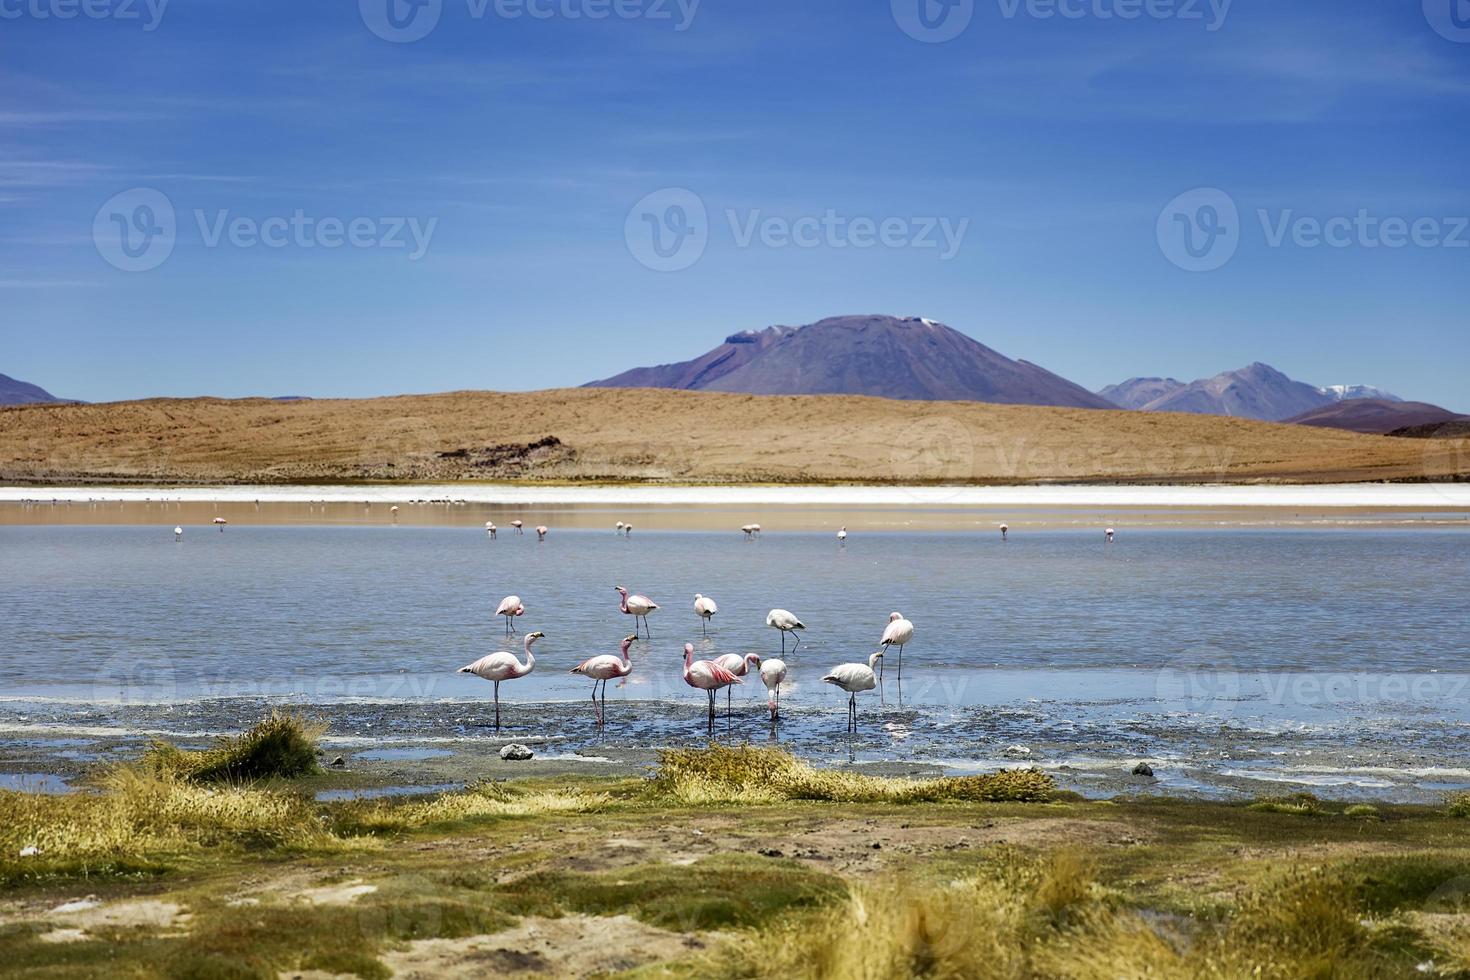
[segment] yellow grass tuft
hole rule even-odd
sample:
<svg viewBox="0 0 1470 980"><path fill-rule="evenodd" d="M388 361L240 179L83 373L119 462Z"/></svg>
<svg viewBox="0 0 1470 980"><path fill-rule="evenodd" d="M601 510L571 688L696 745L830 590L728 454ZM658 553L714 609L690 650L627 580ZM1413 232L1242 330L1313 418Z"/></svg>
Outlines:
<svg viewBox="0 0 1470 980"><path fill-rule="evenodd" d="M272 714L238 737L222 740L218 746L202 751L186 751L166 743L155 743L139 764L148 771L174 775L196 782L244 782L263 779L292 779L316 773L319 768L316 758L317 742L326 729L325 725L273 710Z"/></svg>
<svg viewBox="0 0 1470 980"><path fill-rule="evenodd" d="M660 754L661 765L651 790L658 799L684 805L731 803L754 805L800 800L858 803L1006 802L1045 802L1051 800L1055 787L1051 778L1038 770L1004 771L991 775L919 780L873 777L845 771L818 769L779 749L716 746L711 748L666 750Z"/></svg>

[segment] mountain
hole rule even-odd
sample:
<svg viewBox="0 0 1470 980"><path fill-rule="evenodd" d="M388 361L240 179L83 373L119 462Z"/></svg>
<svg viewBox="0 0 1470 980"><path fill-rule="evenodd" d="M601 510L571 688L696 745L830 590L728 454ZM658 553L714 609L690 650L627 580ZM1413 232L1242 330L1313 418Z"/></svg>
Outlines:
<svg viewBox="0 0 1470 980"><path fill-rule="evenodd" d="M904 400L965 401L1105 409L1116 406L1068 380L1024 360L1012 360L949 327L930 319L871 315L834 317L801 327L779 326L733 334L719 347L691 361L634 370L583 386L598 388L650 387L760 394L841 394L868 395Z"/></svg>
<svg viewBox="0 0 1470 980"><path fill-rule="evenodd" d="M1172 378L1139 378L1130 379L1122 383L1108 386L1098 392L1100 396L1119 407L1129 409L1142 409L1148 404L1173 393L1184 387L1184 383Z"/></svg>
<svg viewBox="0 0 1470 980"><path fill-rule="evenodd" d="M1323 388L1294 380L1266 364L1258 362L1245 368L1185 384L1172 379L1138 378L1103 389L1100 394L1118 406L1153 412L1176 412L1235 416L1267 421L1282 421L1326 406L1359 399L1372 399L1387 402L1401 401L1397 397L1374 387L1358 385L1339 385Z"/></svg>
<svg viewBox="0 0 1470 980"><path fill-rule="evenodd" d="M1287 419L1287 423L1339 429L1362 433L1384 434L1404 428L1434 426L1467 418L1449 410L1427 403L1398 401L1375 398L1359 398L1335 402Z"/></svg>
<svg viewBox="0 0 1470 980"><path fill-rule="evenodd" d="M38 386L0 374L0 405L14 405L36 403L54 403L63 401Z"/></svg>

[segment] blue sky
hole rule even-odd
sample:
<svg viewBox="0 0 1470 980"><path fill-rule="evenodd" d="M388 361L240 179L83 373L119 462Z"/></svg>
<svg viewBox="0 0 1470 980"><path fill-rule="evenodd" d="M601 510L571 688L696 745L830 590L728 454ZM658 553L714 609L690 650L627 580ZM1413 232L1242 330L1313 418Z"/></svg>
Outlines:
<svg viewBox="0 0 1470 980"><path fill-rule="evenodd" d="M1312 383L1368 383L1470 412L1470 229L1470 29L1450 18L1449 0L1234 0L967 0L950 11L924 0L943 44L926 40L912 0L590 0L433 0L422 10L391 0L410 40L392 41L385 0L171 0L85 0L0 0L0 371L88 401L193 394L355 396L468 388L527 389L573 385L638 365L690 358L737 330L859 312L926 315L1093 388L1134 375L1204 376L1261 359ZM1238 214L1196 272L1175 234L1205 245L1219 190ZM646 237L698 221L701 233L660 272ZM1380 244L1395 218L1416 233L1399 248ZM136 220L138 263L119 250L123 230ZM1315 243L1312 222L1333 222L1336 245ZM158 200L175 215L175 235L160 234Z"/></svg>

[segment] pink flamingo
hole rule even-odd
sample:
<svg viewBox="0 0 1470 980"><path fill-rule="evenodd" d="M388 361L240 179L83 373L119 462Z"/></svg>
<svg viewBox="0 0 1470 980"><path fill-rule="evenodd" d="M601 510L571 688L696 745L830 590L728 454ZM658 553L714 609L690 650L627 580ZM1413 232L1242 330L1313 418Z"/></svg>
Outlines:
<svg viewBox="0 0 1470 980"><path fill-rule="evenodd" d="M496 539L497 527L493 522L487 522L485 525L485 529L488 535L492 539Z"/></svg>
<svg viewBox="0 0 1470 980"><path fill-rule="evenodd" d="M523 522L519 520L515 520L509 523L515 530L516 534L523 534Z"/></svg>
<svg viewBox="0 0 1470 980"><path fill-rule="evenodd" d="M684 649L685 656L683 675L686 684L697 689L705 690L708 694L710 731L712 731L715 715L715 691L730 685L743 683L741 679L717 663L707 660L693 661L694 649L693 643L686 643Z"/></svg>
<svg viewBox="0 0 1470 980"><path fill-rule="evenodd" d="M736 677L744 678L752 666L759 669L761 665L761 659L758 654L750 653L743 656L734 653L718 656L714 662ZM727 688L727 714L731 713L731 689Z"/></svg>
<svg viewBox="0 0 1470 980"><path fill-rule="evenodd" d="M549 529L547 526L537 526L535 529L538 539L544 541Z"/></svg>
<svg viewBox="0 0 1470 980"><path fill-rule="evenodd" d="M533 643L546 635L541 632L533 632L526 635L523 646L526 657L526 664L521 664L513 654L504 651L491 654L467 666L460 669L459 673L470 673L494 683L495 699L495 728L500 729L500 709L498 695L500 682L525 677L535 669L535 660L532 650Z"/></svg>
<svg viewBox="0 0 1470 980"><path fill-rule="evenodd" d="M761 661L760 674L763 683L768 690L768 704L773 722L779 718L780 702L780 685L787 679L788 667L784 660L771 658Z"/></svg>
<svg viewBox="0 0 1470 980"><path fill-rule="evenodd" d="M643 619L643 625L651 638L651 628L648 623L648 614L660 607L646 596L637 594L631 595L623 586L618 586L614 588L621 596L620 612L635 616L635 636L637 633L639 617Z"/></svg>
<svg viewBox="0 0 1470 980"><path fill-rule="evenodd" d="M881 647L886 652L890 646L896 645L899 649L898 668L899 677L901 678L903 647L912 640L914 633L914 623L904 618L900 612L893 612L880 640Z"/></svg>
<svg viewBox="0 0 1470 980"><path fill-rule="evenodd" d="M622 641L619 656L605 655L591 658L576 667L571 669L570 673L583 676L594 680L592 698L599 726L604 721L606 682L613 678L625 678L631 673L633 666L629 658L629 648L639 637L630 635ZM602 699L600 707L598 700L598 685L602 686Z"/></svg>
<svg viewBox="0 0 1470 980"><path fill-rule="evenodd" d="M506 617L506 635L508 636L516 632L512 621L514 617L519 617L525 615L525 608L519 596L511 595L502 600L496 611L495 615Z"/></svg>

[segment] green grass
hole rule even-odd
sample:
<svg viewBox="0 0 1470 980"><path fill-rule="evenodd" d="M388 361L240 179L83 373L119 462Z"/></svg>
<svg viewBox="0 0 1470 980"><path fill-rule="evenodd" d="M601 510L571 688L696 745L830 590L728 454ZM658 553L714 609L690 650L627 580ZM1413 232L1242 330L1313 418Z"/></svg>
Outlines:
<svg viewBox="0 0 1470 980"><path fill-rule="evenodd" d="M238 784L271 779L291 780L314 774L320 769L317 759L317 741L326 727L289 714L273 712L270 717L258 723L240 736L222 740L218 746L202 751L185 751L166 743L156 743L139 763L144 769L202 783L222 782Z"/></svg>

